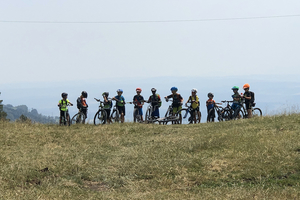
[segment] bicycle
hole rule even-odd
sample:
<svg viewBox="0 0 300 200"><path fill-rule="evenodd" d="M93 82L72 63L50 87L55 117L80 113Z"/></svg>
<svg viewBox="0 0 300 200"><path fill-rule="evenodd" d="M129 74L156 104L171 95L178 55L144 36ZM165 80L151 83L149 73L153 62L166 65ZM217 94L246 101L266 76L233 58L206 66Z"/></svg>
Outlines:
<svg viewBox="0 0 300 200"><path fill-rule="evenodd" d="M170 120L172 123L173 124L181 124L182 122L182 117L181 112L177 111L176 113L173 113L173 108L172 104L170 104L166 112L165 117L159 120L161 122L164 124L167 124ZM174 102L171 100L167 100L166 98L166 101L169 101Z"/></svg>
<svg viewBox="0 0 300 200"><path fill-rule="evenodd" d="M139 111L139 109L137 105L137 101L132 101L134 102L128 102L126 103L133 104L134 104L135 108L134 106L133 116L134 122L142 123L143 122L142 117ZM142 101L145 102L147 101Z"/></svg>
<svg viewBox="0 0 300 200"><path fill-rule="evenodd" d="M196 125L196 123L200 123L201 119L201 112L199 111L194 110L191 106L191 104L189 101L190 105L186 107L188 108L183 108L178 111L176 114L177 115L178 115L177 113L181 113L182 118L180 119L182 120L181 123L185 123L186 121L184 120L187 120L188 124L193 124L193 121Z"/></svg>
<svg viewBox="0 0 300 200"><path fill-rule="evenodd" d="M77 114L74 115L71 120L71 124L85 124L85 121L87 117L86 116L82 110L82 108L80 108Z"/></svg>
<svg viewBox="0 0 300 200"><path fill-rule="evenodd" d="M254 108L256 104L256 103L253 102L252 105L251 109L252 111L252 117L260 117L262 116L262 112L260 108ZM242 109L244 114L243 118L248 118L248 114L247 110L244 105L245 105L245 103L243 100Z"/></svg>
<svg viewBox="0 0 300 200"><path fill-rule="evenodd" d="M226 101L220 101L223 103L227 103L227 104L221 111L221 116L220 118L223 122L223 120L227 121L229 120L240 119L244 117L244 113L241 108L242 106L242 105L238 108L235 110L233 110L229 104L229 103L233 103L233 101L228 101L224 100Z"/></svg>
<svg viewBox="0 0 300 200"><path fill-rule="evenodd" d="M159 108L159 105L156 105L152 106L152 103L156 103L156 102L146 102L149 103L149 104L146 111L145 118L145 122L148 123L153 123L157 122L158 117L157 116L153 116L153 112L157 109L158 106ZM160 102L157 102L157 104L158 103Z"/></svg>
<svg viewBox="0 0 300 200"><path fill-rule="evenodd" d="M93 98L97 101L100 102L98 111L96 113L94 117L94 125L106 124L107 120L107 113L104 108L104 102L99 99Z"/></svg>
<svg viewBox="0 0 300 200"><path fill-rule="evenodd" d="M114 99L112 100L116 101L115 106L114 104L113 108L110 118L112 123L118 123L122 120L120 120L121 117L119 111L117 107L117 101L119 100Z"/></svg>
<svg viewBox="0 0 300 200"><path fill-rule="evenodd" d="M222 112L223 109L225 109L221 106L214 106L214 107L208 110L207 118L207 122L212 122L210 121L214 122L214 114L217 113L217 118L219 122L222 121L223 121ZM220 105L223 103L214 103Z"/></svg>
<svg viewBox="0 0 300 200"><path fill-rule="evenodd" d="M60 118L60 125L69 126L70 126L70 115L68 114L68 110L64 111L59 110L62 112L63 112L63 114ZM71 104L67 104L66 106L72 106ZM61 109L62 106L61 105L57 106Z"/></svg>

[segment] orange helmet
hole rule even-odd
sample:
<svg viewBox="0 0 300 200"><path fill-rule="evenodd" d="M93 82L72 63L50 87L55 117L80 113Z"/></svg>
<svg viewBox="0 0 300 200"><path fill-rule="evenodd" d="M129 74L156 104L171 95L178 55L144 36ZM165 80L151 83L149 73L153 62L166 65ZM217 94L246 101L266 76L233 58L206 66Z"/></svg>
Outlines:
<svg viewBox="0 0 300 200"><path fill-rule="evenodd" d="M243 89L250 88L250 86L247 82L245 85L244 83Z"/></svg>
<svg viewBox="0 0 300 200"><path fill-rule="evenodd" d="M136 88L136 91L142 92L142 89L140 88Z"/></svg>

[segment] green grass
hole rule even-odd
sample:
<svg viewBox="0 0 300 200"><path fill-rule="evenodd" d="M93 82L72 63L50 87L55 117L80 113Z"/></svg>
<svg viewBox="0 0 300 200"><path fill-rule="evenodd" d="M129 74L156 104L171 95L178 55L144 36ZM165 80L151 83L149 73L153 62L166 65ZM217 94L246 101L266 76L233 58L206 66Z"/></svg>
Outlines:
<svg viewBox="0 0 300 200"><path fill-rule="evenodd" d="M0 199L300 199L300 115L293 114L217 123L190 125L153 125L126 123L100 126L82 125L67 127L62 127L55 125L41 125L37 124L0 122Z"/></svg>

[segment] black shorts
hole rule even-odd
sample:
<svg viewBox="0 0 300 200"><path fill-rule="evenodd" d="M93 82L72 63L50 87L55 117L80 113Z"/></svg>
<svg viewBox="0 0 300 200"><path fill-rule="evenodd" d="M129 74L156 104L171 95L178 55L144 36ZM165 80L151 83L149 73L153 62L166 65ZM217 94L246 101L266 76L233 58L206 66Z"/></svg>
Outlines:
<svg viewBox="0 0 300 200"><path fill-rule="evenodd" d="M122 114L122 112L125 117L125 106L117 106L117 108L119 112L119 114Z"/></svg>
<svg viewBox="0 0 300 200"><path fill-rule="evenodd" d="M246 106L247 111L248 109L252 109L252 103L247 103L246 105L245 103Z"/></svg>
<svg viewBox="0 0 300 200"><path fill-rule="evenodd" d="M107 118L110 118L110 115L111 109L103 109L105 110L107 114Z"/></svg>
<svg viewBox="0 0 300 200"><path fill-rule="evenodd" d="M66 116L69 116L68 110L66 111L64 111L60 110L60 117L63 117L65 114L66 112Z"/></svg>

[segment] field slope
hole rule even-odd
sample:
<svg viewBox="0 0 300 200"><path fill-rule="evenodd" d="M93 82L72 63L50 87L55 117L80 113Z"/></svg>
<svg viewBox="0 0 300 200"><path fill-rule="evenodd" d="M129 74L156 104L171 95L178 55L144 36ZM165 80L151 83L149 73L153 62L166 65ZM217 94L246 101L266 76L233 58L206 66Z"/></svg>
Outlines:
<svg viewBox="0 0 300 200"><path fill-rule="evenodd" d="M300 199L300 115L293 114L227 122L192 125L152 125L128 123L99 126L85 125L66 127L60 127L56 125L42 125L36 124L0 122L0 199L264 199Z"/></svg>

